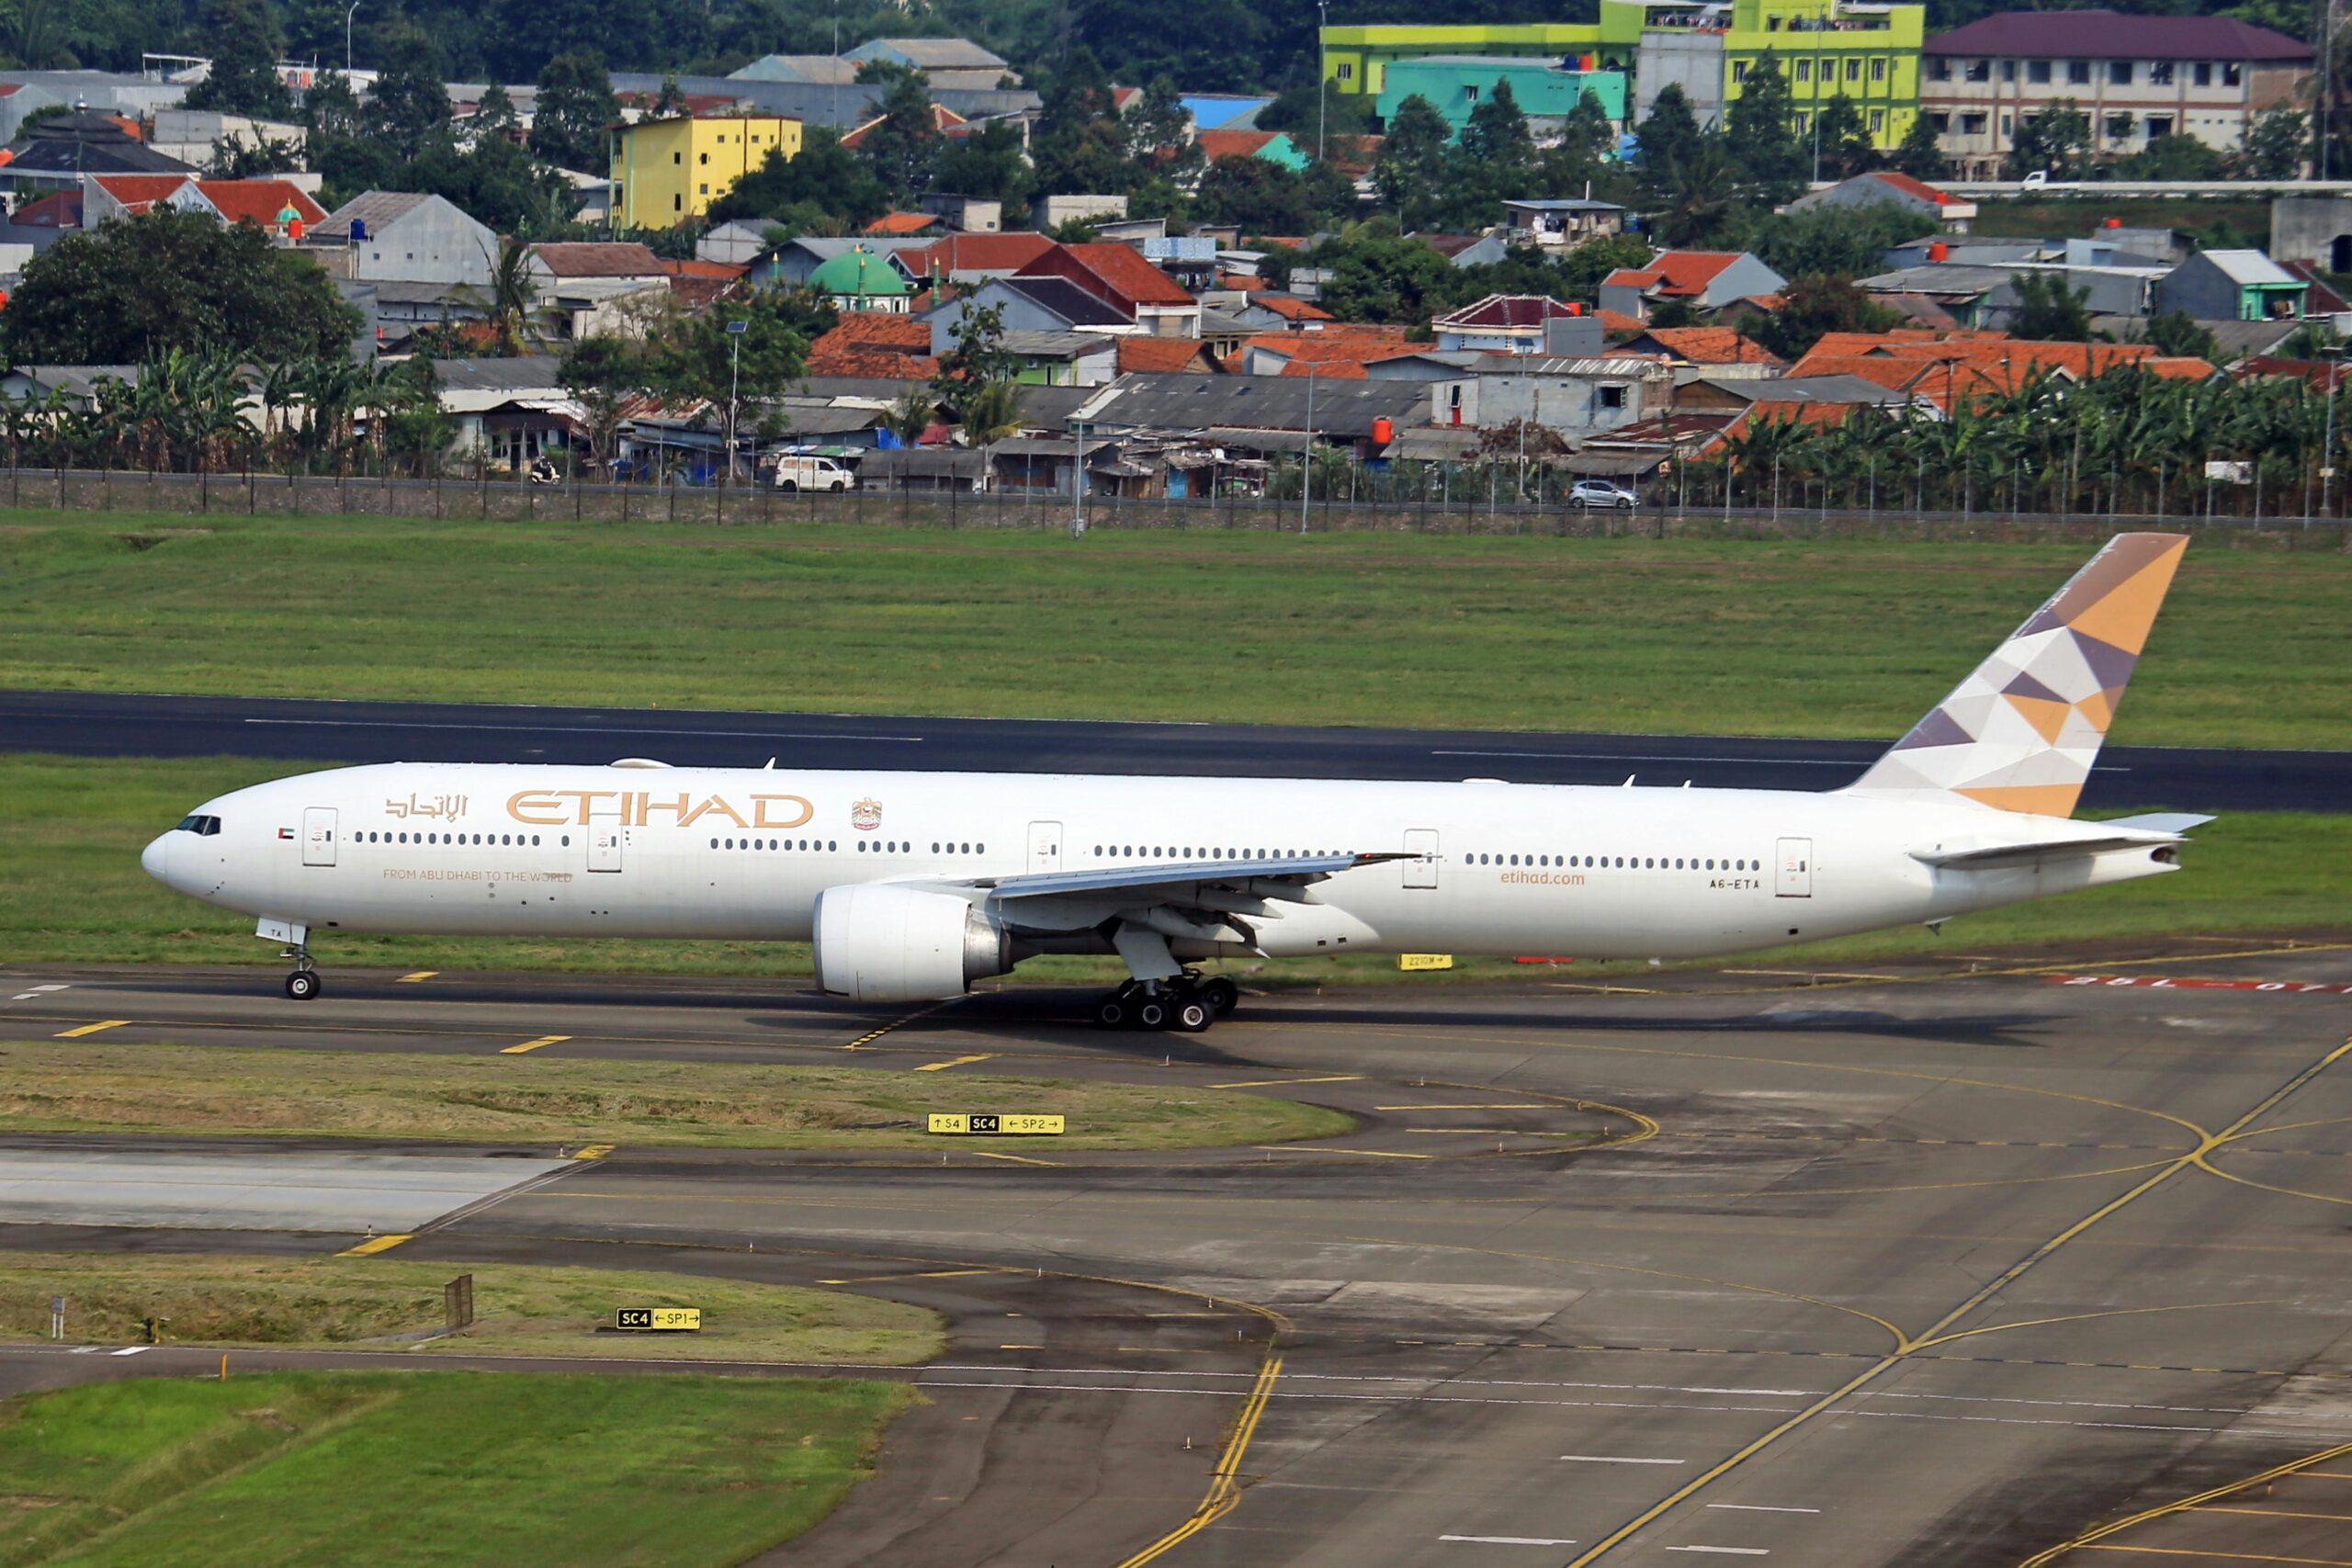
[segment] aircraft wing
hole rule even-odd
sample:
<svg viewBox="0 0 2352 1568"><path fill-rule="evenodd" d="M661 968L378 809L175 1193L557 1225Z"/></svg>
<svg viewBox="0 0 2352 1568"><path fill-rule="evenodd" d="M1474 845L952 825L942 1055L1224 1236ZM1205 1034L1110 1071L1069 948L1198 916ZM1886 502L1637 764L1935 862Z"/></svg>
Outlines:
<svg viewBox="0 0 2352 1568"><path fill-rule="evenodd" d="M1206 886L1277 901L1306 902L1305 888L1340 871L1415 857L1405 852L1264 857L1261 859L1122 864L1079 870L1036 873L976 879L962 886L986 890L993 902L1069 896L1130 896L1146 902L1170 901L1185 890Z"/></svg>

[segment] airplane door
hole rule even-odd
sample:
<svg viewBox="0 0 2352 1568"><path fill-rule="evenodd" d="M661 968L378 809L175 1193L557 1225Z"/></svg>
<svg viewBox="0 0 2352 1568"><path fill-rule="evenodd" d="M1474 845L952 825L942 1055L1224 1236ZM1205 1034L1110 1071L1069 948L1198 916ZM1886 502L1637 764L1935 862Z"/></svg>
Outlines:
<svg viewBox="0 0 2352 1568"><path fill-rule="evenodd" d="M1053 821L1032 822L1028 829L1028 852L1027 868L1030 873L1047 873L1060 870L1063 825Z"/></svg>
<svg viewBox="0 0 2352 1568"><path fill-rule="evenodd" d="M336 862L337 812L335 808L311 807L304 810L302 827L302 845L303 863L307 866L333 867Z"/></svg>
<svg viewBox="0 0 2352 1568"><path fill-rule="evenodd" d="M1437 829L1414 829L1405 832L1403 847L1406 852L1415 858L1404 862L1403 886L1408 889L1418 888L1433 889L1438 886L1438 875L1440 838Z"/></svg>
<svg viewBox="0 0 2352 1568"><path fill-rule="evenodd" d="M587 870L592 873L619 873L623 868L625 832L618 804L606 805L598 803L592 807L587 829Z"/></svg>
<svg viewBox="0 0 2352 1568"><path fill-rule="evenodd" d="M1784 838L1778 840L1778 863L1776 896L1786 897L1810 897L1812 890L1812 874L1813 842L1810 839Z"/></svg>

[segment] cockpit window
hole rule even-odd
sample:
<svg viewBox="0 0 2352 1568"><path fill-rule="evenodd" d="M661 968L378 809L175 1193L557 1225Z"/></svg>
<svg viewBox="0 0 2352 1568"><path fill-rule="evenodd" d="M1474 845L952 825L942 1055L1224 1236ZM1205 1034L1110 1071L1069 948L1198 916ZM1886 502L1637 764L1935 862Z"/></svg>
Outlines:
<svg viewBox="0 0 2352 1568"><path fill-rule="evenodd" d="M202 836L215 836L220 831L220 818L216 816L203 815L191 815L181 820L175 827L175 830L184 830Z"/></svg>

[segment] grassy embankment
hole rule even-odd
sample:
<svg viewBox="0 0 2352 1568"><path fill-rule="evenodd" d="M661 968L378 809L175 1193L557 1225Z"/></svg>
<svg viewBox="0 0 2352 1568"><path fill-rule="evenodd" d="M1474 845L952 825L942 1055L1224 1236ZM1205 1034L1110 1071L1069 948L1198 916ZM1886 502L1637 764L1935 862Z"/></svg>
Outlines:
<svg viewBox="0 0 2352 1568"><path fill-rule="evenodd" d="M719 529L628 525L481 525L359 518L179 520L26 512L0 515L0 570L12 590L0 618L0 687L1077 717L1894 738L1928 708L2086 557L2080 544L1729 541L1198 533L989 534L804 525ZM2120 743L2352 747L2352 558L2215 541L2193 548L2114 733Z"/></svg>
<svg viewBox="0 0 2352 1568"><path fill-rule="evenodd" d="M944 1344L938 1318L922 1308L853 1293L667 1273L496 1264L461 1265L409 1261L396 1256L361 1258L10 1252L0 1256L0 1338L46 1338L51 1294L67 1298L69 1337L78 1342L128 1342L140 1337L142 1318L163 1316L169 1342L256 1348L356 1348L579 1357L660 1356L700 1359L908 1365L930 1359ZM703 1309L703 1332L658 1337L605 1332L620 1306L695 1306ZM476 1323L464 1331L443 1336L443 1285L458 1272L473 1275Z"/></svg>
<svg viewBox="0 0 2352 1568"><path fill-rule="evenodd" d="M683 1377L597 1379L439 1371L271 1374L211 1381L110 1382L20 1397L0 1406L0 1566L73 1563L77 1568L204 1568L230 1560L250 1568L362 1562L383 1568L431 1564L437 1568L695 1568L740 1562L809 1529L870 1471L883 1427L916 1396L905 1385L871 1382Z"/></svg>
<svg viewBox="0 0 2352 1568"><path fill-rule="evenodd" d="M174 894L150 880L137 865L137 850L158 829L211 794L296 770L299 765L243 761L99 761L0 755L0 951L17 962L273 962L275 948L252 939L250 922ZM2306 931L2345 925L2352 904L2352 817L2286 814L2232 815L2198 830L2181 873L1954 920L1939 939L1915 927L1790 950L1811 963L2054 942L2212 932ZM319 951L326 967L474 971L511 969L748 975L792 982L809 974L806 944L400 938L336 934ZM1393 962L1371 958L1288 960L1257 968L1259 980L1279 985L1354 983L1394 976ZM1111 973L1107 961L1049 958L1023 965L1021 980L1099 978ZM1463 960L1451 979L1487 978L1525 970L1501 960ZM697 1065L690 1075L696 1088L710 1085L714 1069ZM558 1121L540 1121L534 1135L555 1136ZM135 1107L118 1102L105 1115L130 1116Z"/></svg>
<svg viewBox="0 0 2352 1568"><path fill-rule="evenodd" d="M45 1041L0 1044L0 1131L439 1139L468 1142L780 1148L936 1149L924 1129L928 1111L975 1109L1066 1115L1070 1131L1052 1141L1062 1149L1155 1149L1264 1144L1340 1135L1355 1123L1343 1112L1261 1095L1189 1091L1137 1085L958 1073L950 1086L907 1071L527 1056L388 1054Z"/></svg>

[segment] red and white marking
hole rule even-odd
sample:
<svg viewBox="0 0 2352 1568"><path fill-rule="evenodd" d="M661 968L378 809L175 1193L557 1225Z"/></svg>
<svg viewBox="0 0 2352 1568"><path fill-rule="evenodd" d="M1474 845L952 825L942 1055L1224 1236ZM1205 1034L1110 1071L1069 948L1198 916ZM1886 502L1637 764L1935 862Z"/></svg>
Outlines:
<svg viewBox="0 0 2352 1568"><path fill-rule="evenodd" d="M2097 987L2192 989L2217 989L2299 994L2352 994L2352 984L2321 983L2276 980L2190 978L2171 976L2079 975L2048 976L2049 983L2075 987Z"/></svg>

